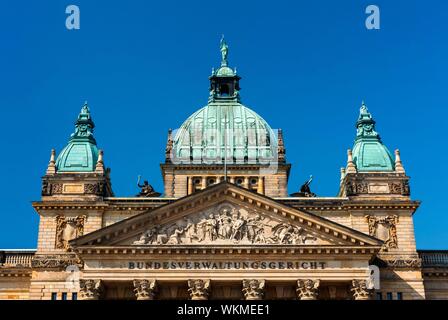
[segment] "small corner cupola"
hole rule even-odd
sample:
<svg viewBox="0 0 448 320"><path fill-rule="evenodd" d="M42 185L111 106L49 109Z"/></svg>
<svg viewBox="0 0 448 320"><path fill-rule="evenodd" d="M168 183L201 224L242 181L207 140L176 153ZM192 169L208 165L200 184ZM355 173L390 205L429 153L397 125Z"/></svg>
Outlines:
<svg viewBox="0 0 448 320"><path fill-rule="evenodd" d="M242 78L237 75L236 68L232 70L228 65L228 56L229 48L223 36L222 36L220 44L221 58L221 64L219 68L215 70L213 67L212 71L212 75L209 77L210 81L210 92L209 103L218 100L233 100L240 101L239 89L240 90L239 84L239 80Z"/></svg>
<svg viewBox="0 0 448 320"><path fill-rule="evenodd" d="M375 122L371 114L368 110L364 102L362 102L359 117L356 123L357 133L352 153L353 162L358 172L381 171L394 171L395 169L394 161L391 154L385 145L383 144L379 135L375 129Z"/></svg>
<svg viewBox="0 0 448 320"><path fill-rule="evenodd" d="M99 151L97 147L95 138L93 136L94 123L92 120L89 108L87 102L83 106L76 122L75 123L75 132L71 134L70 140L65 148L61 152L57 158L56 165L57 172L91 172L95 171L99 155Z"/></svg>

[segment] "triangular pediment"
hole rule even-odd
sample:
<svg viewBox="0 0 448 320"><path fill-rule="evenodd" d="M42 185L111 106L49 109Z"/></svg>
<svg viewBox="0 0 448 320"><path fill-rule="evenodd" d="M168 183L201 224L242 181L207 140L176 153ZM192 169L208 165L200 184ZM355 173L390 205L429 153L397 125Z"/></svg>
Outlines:
<svg viewBox="0 0 448 320"><path fill-rule="evenodd" d="M135 248L153 246L244 246L251 245L258 246L281 245L304 246L344 246L356 247L363 246L378 247L382 245L381 241L365 234L308 212L287 206L270 198L229 183L224 182L168 204L140 214L76 239L70 242L73 248L89 246L114 247L130 246Z"/></svg>

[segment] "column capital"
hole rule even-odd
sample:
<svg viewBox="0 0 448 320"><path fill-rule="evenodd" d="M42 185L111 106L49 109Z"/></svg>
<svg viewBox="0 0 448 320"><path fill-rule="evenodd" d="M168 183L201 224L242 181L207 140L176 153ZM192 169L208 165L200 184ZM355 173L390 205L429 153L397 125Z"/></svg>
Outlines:
<svg viewBox="0 0 448 320"><path fill-rule="evenodd" d="M157 290L157 285L156 280L152 279L136 279L133 281L134 287L134 292L136 296L137 300L154 300L155 295Z"/></svg>
<svg viewBox="0 0 448 320"><path fill-rule="evenodd" d="M208 298L210 291L210 280L208 279L205 280L201 279L189 279L188 282L188 291L192 300L208 300Z"/></svg>
<svg viewBox="0 0 448 320"><path fill-rule="evenodd" d="M80 286L80 300L99 300L101 295L103 291L103 284L102 280L86 279L81 279L79 280Z"/></svg>
<svg viewBox="0 0 448 320"><path fill-rule="evenodd" d="M361 280L355 279L353 280L352 281L352 286L351 291L353 292L353 296L355 300L368 300L370 299L373 292L373 289L369 289L368 285L367 280Z"/></svg>
<svg viewBox="0 0 448 320"><path fill-rule="evenodd" d="M308 279L299 279L297 282L297 287L296 291L299 299L302 300L315 300L317 299L320 282L320 280Z"/></svg>
<svg viewBox="0 0 448 320"><path fill-rule="evenodd" d="M243 289L242 289L244 296L246 300L262 300L264 296L265 286L265 280L255 279L244 279L243 282Z"/></svg>

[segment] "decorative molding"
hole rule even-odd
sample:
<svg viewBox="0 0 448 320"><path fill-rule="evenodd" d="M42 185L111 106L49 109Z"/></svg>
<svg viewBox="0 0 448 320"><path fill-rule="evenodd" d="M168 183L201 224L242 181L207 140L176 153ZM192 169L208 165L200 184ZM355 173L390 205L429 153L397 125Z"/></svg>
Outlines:
<svg viewBox="0 0 448 320"><path fill-rule="evenodd" d="M55 183L57 184L51 184L51 190L50 188L51 192L50 195L55 194L62 194L63 192L63 184L59 183Z"/></svg>
<svg viewBox="0 0 448 320"><path fill-rule="evenodd" d="M373 288L369 288L367 280L361 280L356 279L352 280L352 286L351 291L353 292L353 296L355 300L369 300L371 297L373 292Z"/></svg>
<svg viewBox="0 0 448 320"><path fill-rule="evenodd" d="M414 269L415 268L421 268L422 266L422 260L419 258L400 257L396 257L392 259L380 259L380 258L376 260L376 264L380 267L385 268L395 268L393 269L402 268L406 269L410 268Z"/></svg>
<svg viewBox="0 0 448 320"><path fill-rule="evenodd" d="M31 261L31 267L34 269L64 269L71 265L75 265L79 267L83 267L83 263L80 258L73 254L65 254L61 255L35 255Z"/></svg>
<svg viewBox="0 0 448 320"><path fill-rule="evenodd" d="M149 280L145 279L141 280L136 278L133 282L134 288L134 292L136 296L137 300L154 300L156 292L157 292L157 285L156 280L153 279Z"/></svg>
<svg viewBox="0 0 448 320"><path fill-rule="evenodd" d="M396 215L380 218L376 216L366 215L366 219L368 223L369 229L369 235L376 237L384 241L383 249L386 250L393 248L394 249L398 248L397 230L396 227L399 221L399 217Z"/></svg>
<svg viewBox="0 0 448 320"><path fill-rule="evenodd" d="M84 184L84 194L89 194L101 196L104 195L105 185L105 183L103 182L100 182L96 183L88 183Z"/></svg>
<svg viewBox="0 0 448 320"><path fill-rule="evenodd" d="M69 241L74 239L83 235L84 229L84 224L88 216L84 215L73 217L69 217L58 215L56 218L56 242L55 247L58 249L64 249L70 252Z"/></svg>
<svg viewBox="0 0 448 320"><path fill-rule="evenodd" d="M102 280L85 279L81 279L79 280L80 286L80 300L99 300L100 297L103 291L103 285Z"/></svg>
<svg viewBox="0 0 448 320"><path fill-rule="evenodd" d="M264 296L265 282L265 280L253 279L244 279L243 282L243 289L242 289L244 296L246 300L262 300Z"/></svg>
<svg viewBox="0 0 448 320"><path fill-rule="evenodd" d="M318 291L320 282L319 280L305 279L299 279L297 282L297 287L296 291L298 296L300 300L316 300L318 295Z"/></svg>
<svg viewBox="0 0 448 320"><path fill-rule="evenodd" d="M165 244L171 245L186 244L206 244L210 243L225 244L293 244L297 245L310 244L316 244L318 239L308 233L301 227L286 223L277 221L263 215L251 213L244 209L226 204L207 212L204 212L192 218L187 218L165 226L151 228L142 233L138 240L134 241L132 245Z"/></svg>
<svg viewBox="0 0 448 320"><path fill-rule="evenodd" d="M189 279L188 282L188 291L192 300L208 300L208 298L210 291L210 281L209 279L205 280L199 279Z"/></svg>

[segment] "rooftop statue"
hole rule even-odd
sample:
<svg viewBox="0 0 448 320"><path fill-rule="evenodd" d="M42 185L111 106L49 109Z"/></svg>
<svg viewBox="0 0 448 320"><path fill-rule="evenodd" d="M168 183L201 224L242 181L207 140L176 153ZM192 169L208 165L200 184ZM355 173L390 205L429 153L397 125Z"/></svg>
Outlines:
<svg viewBox="0 0 448 320"><path fill-rule="evenodd" d="M225 41L224 36L224 34L221 39L220 45L220 49L222 57L222 65L227 65L228 47L228 46Z"/></svg>
<svg viewBox="0 0 448 320"><path fill-rule="evenodd" d="M313 177L311 174L310 177L301 187L300 190L301 191L291 194L291 196L298 197L316 197L316 194L310 191L310 185L313 179Z"/></svg>
<svg viewBox="0 0 448 320"><path fill-rule="evenodd" d="M141 175L138 176L137 186L141 189L137 197L157 197L161 195L161 194L155 191L153 187L149 184L147 180L144 181L143 185L140 184Z"/></svg>

